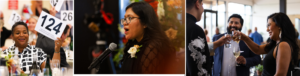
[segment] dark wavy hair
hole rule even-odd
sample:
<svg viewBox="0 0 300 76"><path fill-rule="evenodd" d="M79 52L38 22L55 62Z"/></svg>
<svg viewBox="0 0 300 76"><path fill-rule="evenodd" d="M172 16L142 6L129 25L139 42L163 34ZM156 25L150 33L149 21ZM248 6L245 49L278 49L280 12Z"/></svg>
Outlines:
<svg viewBox="0 0 300 76"><path fill-rule="evenodd" d="M296 32L294 27L292 23L287 15L283 13L275 13L268 16L267 20L270 19L271 19L275 22L276 26L280 27L281 29L281 34L280 41L285 41L291 46L292 52L291 51L292 55L292 62L293 64L297 64L298 56L299 47L298 47L296 42L297 37L296 36ZM273 49L276 45L276 41L275 41L271 39L271 41L266 45L265 50L267 52L268 52Z"/></svg>
<svg viewBox="0 0 300 76"><path fill-rule="evenodd" d="M160 24L157 16L150 4L149 4L145 2L135 2L126 7L126 10L130 8L132 8L132 11L139 16L140 21L142 25L146 25L147 26L144 30L144 34L143 38L140 43L143 44L153 43L154 45L158 45L154 47L157 47L162 48L162 44L165 48L165 46L170 46L170 42L167 37L165 33L164 33ZM135 44L130 44L135 40L129 40L128 42L128 46L126 45L128 48Z"/></svg>
<svg viewBox="0 0 300 76"><path fill-rule="evenodd" d="M172 46L164 31L163 31L158 19L158 18L154 10L150 5L150 4L143 2L135 2L126 7L126 11L127 10L132 7L132 11L139 16L140 22L143 26L144 25L148 27L144 28L144 32L143 39L139 42L136 41L138 40L128 40L128 41L125 46L124 51L124 55L122 60L120 61L123 62L124 57L129 55L130 54L126 51L130 49L129 48L135 45L140 45L144 46L138 49L142 50L151 49L155 49L157 50L156 54L159 56L157 56L161 65L158 66L161 66L157 68L161 68L158 70L163 70L161 71L155 70L154 71L161 73L166 73L162 71L164 71L168 71L162 69L166 69L161 67L165 67L166 67L171 64L164 65L169 62L174 62L171 60L174 60L175 56L175 50L174 46ZM161 57L162 56L164 57ZM171 59L172 58L174 59Z"/></svg>

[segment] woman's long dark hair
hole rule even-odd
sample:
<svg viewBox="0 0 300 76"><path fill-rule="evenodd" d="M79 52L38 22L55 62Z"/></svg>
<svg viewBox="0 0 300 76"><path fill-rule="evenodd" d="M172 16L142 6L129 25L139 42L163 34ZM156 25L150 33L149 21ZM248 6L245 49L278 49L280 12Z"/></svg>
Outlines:
<svg viewBox="0 0 300 76"><path fill-rule="evenodd" d="M298 48L296 41L297 43L296 38L297 38L296 36L296 32L294 27L292 23L287 15L283 13L275 13L271 15L266 19L271 19L277 24L275 25L281 28L281 34L280 41L284 41L288 42L288 43L291 47L292 53L291 51L292 55L292 62L293 64L297 64L298 57L298 53L299 47ZM276 41L272 40L271 39L270 44L269 42L265 48L265 51L268 52L273 49L276 45Z"/></svg>
<svg viewBox="0 0 300 76"><path fill-rule="evenodd" d="M153 62L153 65L158 65L156 66L151 66L151 68L156 68L148 71L150 72L151 71L154 73L172 73L168 70L170 70L170 65L173 65L170 63L174 63L175 53L175 48L171 45L169 40L166 35L163 31L158 19L158 18L154 10L150 5L150 4L143 2L135 2L137 3L133 3L126 7L126 11L127 10L132 7L132 11L139 16L139 17L141 24L146 26L148 27L144 28L144 32L143 39L139 42L136 41L138 40L128 40L124 49L124 53L123 58L121 61L126 60L126 57L130 56L127 50L135 45L143 45L141 46L143 47L139 48L143 54L139 54L142 55L149 55L155 53L156 57L155 60L151 60L153 61L158 60L159 63L157 63ZM143 63L140 63L140 65L138 64L135 66L142 66ZM152 52L146 52L144 51L149 50ZM141 69L135 69L138 70L143 70ZM151 50L151 49L155 49L156 50ZM149 72L144 72L147 73Z"/></svg>
<svg viewBox="0 0 300 76"><path fill-rule="evenodd" d="M143 45L144 46L149 44L150 43L156 46L153 47L163 48L161 47L171 47L170 42L165 33L164 33L160 24L157 16L154 10L151 6L151 5L145 2L135 2L126 7L126 11L127 10L130 8L132 8L132 11L139 16L140 21L142 25L146 25L147 26L144 30L144 34L143 39L139 43ZM131 47L136 44L131 44L136 40L129 40L127 44L126 45L127 48Z"/></svg>

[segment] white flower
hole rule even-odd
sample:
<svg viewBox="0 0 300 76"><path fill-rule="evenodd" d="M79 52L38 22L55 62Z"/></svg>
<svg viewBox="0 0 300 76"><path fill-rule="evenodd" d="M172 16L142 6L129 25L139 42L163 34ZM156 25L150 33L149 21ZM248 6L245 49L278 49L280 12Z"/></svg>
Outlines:
<svg viewBox="0 0 300 76"><path fill-rule="evenodd" d="M165 11L163 6L163 2L161 1L160 0L158 4L157 7L158 5L157 10L157 14L159 19L161 19L164 15L165 17Z"/></svg>
<svg viewBox="0 0 300 76"><path fill-rule="evenodd" d="M134 58L137 51L137 48L135 47L131 47L128 51L129 54L131 54L131 58Z"/></svg>

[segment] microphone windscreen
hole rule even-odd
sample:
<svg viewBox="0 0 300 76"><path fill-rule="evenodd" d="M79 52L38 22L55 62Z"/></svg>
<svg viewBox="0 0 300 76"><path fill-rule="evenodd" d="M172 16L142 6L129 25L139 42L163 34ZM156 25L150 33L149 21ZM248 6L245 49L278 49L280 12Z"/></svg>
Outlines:
<svg viewBox="0 0 300 76"><path fill-rule="evenodd" d="M113 51L117 48L117 44L113 43L110 43L109 48L109 50Z"/></svg>

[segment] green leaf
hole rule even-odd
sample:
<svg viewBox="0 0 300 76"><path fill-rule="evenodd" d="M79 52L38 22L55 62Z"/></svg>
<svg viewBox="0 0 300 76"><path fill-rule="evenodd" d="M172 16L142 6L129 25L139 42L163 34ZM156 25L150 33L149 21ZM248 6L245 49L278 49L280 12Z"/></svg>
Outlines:
<svg viewBox="0 0 300 76"><path fill-rule="evenodd" d="M137 49L137 52L141 51L139 50L141 49Z"/></svg>
<svg viewBox="0 0 300 76"><path fill-rule="evenodd" d="M6 55L5 58L5 60L8 60L9 59Z"/></svg>
<svg viewBox="0 0 300 76"><path fill-rule="evenodd" d="M113 61L116 62L115 66L119 66L117 65L121 62L120 61L123 57L123 52L124 48L122 47L121 46L118 50L117 48L118 52L115 56L114 55Z"/></svg>
<svg viewBox="0 0 300 76"><path fill-rule="evenodd" d="M137 58L137 56L134 57Z"/></svg>
<svg viewBox="0 0 300 76"><path fill-rule="evenodd" d="M256 66L255 69L261 71L263 70L263 65L260 64Z"/></svg>
<svg viewBox="0 0 300 76"><path fill-rule="evenodd" d="M141 45L139 48L141 48L143 46Z"/></svg>

